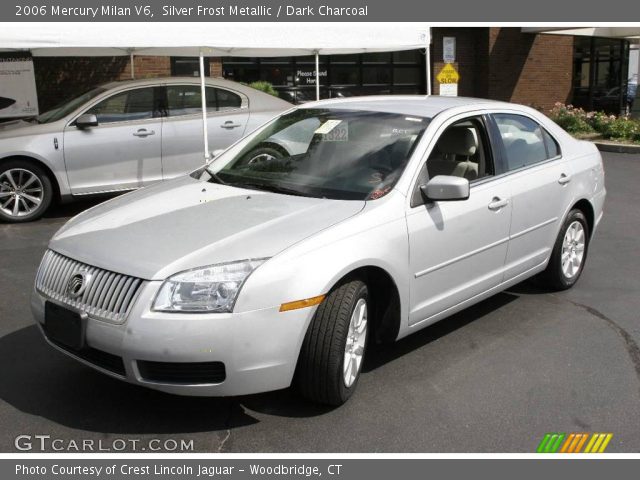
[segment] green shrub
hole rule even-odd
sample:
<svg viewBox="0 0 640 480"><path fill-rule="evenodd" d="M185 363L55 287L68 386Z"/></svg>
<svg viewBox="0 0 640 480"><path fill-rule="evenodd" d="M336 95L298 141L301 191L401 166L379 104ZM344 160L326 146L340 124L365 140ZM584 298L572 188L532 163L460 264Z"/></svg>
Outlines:
<svg viewBox="0 0 640 480"><path fill-rule="evenodd" d="M607 124L601 134L607 138L626 140L636 140L640 135L640 123L629 118L623 117L619 117Z"/></svg>
<svg viewBox="0 0 640 480"><path fill-rule="evenodd" d="M582 109L560 103L556 103L554 107L549 113L549 117L568 132L572 134L599 133L603 138L636 142L640 142L640 121L624 116L609 115L603 112L586 112Z"/></svg>
<svg viewBox="0 0 640 480"><path fill-rule="evenodd" d="M588 121L586 112L580 108L576 108L571 105L564 105L557 102L548 116L560 126L568 132L573 134L588 133L594 132Z"/></svg>
<svg viewBox="0 0 640 480"><path fill-rule="evenodd" d="M249 84L248 86L266 93L277 97L278 93L276 89L274 88L272 84L266 81L257 81Z"/></svg>

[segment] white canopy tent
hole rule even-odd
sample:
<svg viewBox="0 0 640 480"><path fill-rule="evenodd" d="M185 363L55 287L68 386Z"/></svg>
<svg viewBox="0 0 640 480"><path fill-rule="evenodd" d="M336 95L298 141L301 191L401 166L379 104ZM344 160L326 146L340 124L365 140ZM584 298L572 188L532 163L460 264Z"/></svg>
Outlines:
<svg viewBox="0 0 640 480"><path fill-rule="evenodd" d="M426 49L426 93L430 95L430 29L425 23L365 23L283 23L275 25L271 23L207 23L203 22L167 23L163 22L151 23L84 23L66 22L44 23L0 23L0 50L30 50L33 56L130 56L133 76L133 55L168 56L199 56L200 62L203 132L205 159L209 159L205 89L204 57L237 56L255 57L294 56L316 55L316 98L320 96L319 55L345 54Z"/></svg>

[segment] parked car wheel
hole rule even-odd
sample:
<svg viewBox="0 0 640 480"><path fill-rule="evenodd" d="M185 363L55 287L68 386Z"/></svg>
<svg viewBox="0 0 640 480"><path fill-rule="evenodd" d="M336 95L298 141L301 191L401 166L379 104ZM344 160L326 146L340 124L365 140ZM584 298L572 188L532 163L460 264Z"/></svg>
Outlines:
<svg viewBox="0 0 640 480"><path fill-rule="evenodd" d="M587 220L582 211L575 209L570 212L561 229L556 240L549 263L545 271L541 274L540 283L545 286L558 290L565 290L571 288L577 281L583 270L587 255L589 240L589 229Z"/></svg>
<svg viewBox="0 0 640 480"><path fill-rule="evenodd" d="M367 285L358 279L343 283L332 291L319 306L309 327L301 351L296 378L298 389L303 396L315 402L336 406L345 403L356 389L361 370L367 343L369 299Z"/></svg>
<svg viewBox="0 0 640 480"><path fill-rule="evenodd" d="M250 152L240 164L243 165L248 165L261 163L270 161L276 159L283 158L283 152L275 147L265 145L263 146L259 146L254 150Z"/></svg>
<svg viewBox="0 0 640 480"><path fill-rule="evenodd" d="M30 162L22 160L12 160L0 163L0 220L13 223L32 221L42 216L50 205L53 197L53 187L50 178L42 168Z"/></svg>
<svg viewBox="0 0 640 480"><path fill-rule="evenodd" d="M53 186L47 173L39 166L24 160L11 160L0 164L0 220L13 223L28 222L40 218L51 204L53 197Z"/></svg>

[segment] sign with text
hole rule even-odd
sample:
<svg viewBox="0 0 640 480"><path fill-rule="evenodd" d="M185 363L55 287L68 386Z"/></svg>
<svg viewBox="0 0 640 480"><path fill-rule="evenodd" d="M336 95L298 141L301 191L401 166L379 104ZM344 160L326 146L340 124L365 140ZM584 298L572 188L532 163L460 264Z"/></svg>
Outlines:
<svg viewBox="0 0 640 480"><path fill-rule="evenodd" d="M456 37L443 37L443 61L448 64L455 62L456 58Z"/></svg>
<svg viewBox="0 0 640 480"><path fill-rule="evenodd" d="M460 78L459 74L453 65L448 62L436 76L437 81L441 84L457 84Z"/></svg>
<svg viewBox="0 0 640 480"><path fill-rule="evenodd" d="M33 116L38 114L38 107L33 62L31 57L27 55L18 56L14 55L8 55L6 56L0 56L0 118L11 118L18 117Z"/></svg>

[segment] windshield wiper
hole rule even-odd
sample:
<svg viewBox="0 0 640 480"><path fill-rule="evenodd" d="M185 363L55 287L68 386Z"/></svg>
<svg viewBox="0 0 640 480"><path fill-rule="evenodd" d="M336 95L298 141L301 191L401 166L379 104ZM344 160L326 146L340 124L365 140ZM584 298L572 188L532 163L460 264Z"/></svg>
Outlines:
<svg viewBox="0 0 640 480"><path fill-rule="evenodd" d="M244 182L240 183L234 183L230 186L241 188L253 189L285 194L299 196L307 197L312 196L308 194L295 189L285 187L277 185L249 182Z"/></svg>
<svg viewBox="0 0 640 480"><path fill-rule="evenodd" d="M224 185L230 185L229 183L225 181L215 172L214 172L207 166L205 168L207 172L215 182Z"/></svg>

